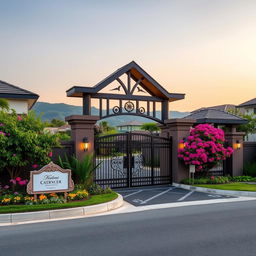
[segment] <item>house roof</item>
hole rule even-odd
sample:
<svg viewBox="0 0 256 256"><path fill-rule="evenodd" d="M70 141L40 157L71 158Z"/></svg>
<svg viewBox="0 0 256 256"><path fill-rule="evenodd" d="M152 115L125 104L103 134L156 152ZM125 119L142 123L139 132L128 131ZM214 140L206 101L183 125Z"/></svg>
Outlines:
<svg viewBox="0 0 256 256"><path fill-rule="evenodd" d="M231 104L223 104L225 105L220 105L208 107L203 107L195 110L190 113L195 113L195 112L207 109L214 109L227 112L227 111L231 109L235 109L236 107L235 105Z"/></svg>
<svg viewBox="0 0 256 256"><path fill-rule="evenodd" d="M0 80L0 98L15 99L27 99L29 103L29 108L31 108L37 100L39 97L40 96L32 92L19 87Z"/></svg>
<svg viewBox="0 0 256 256"><path fill-rule="evenodd" d="M133 61L120 68L92 87L75 86L67 90L67 97L83 97L83 94L94 94L98 93L102 89L125 73L130 72L132 79L136 82L140 81L139 85L150 94L156 97L167 100L172 101L184 99L185 94L175 93L170 93L153 78L134 61Z"/></svg>
<svg viewBox="0 0 256 256"><path fill-rule="evenodd" d="M244 124L248 122L247 120L235 115L228 113L227 112L215 109L203 109L189 115L183 118L186 119L195 119L196 121L196 123L206 123L225 124L234 124L232 125L239 124Z"/></svg>
<svg viewBox="0 0 256 256"><path fill-rule="evenodd" d="M144 123L143 122L135 121L128 121L130 122L126 122L119 124L121 125L117 125L117 127L132 126L140 126Z"/></svg>
<svg viewBox="0 0 256 256"><path fill-rule="evenodd" d="M256 106L256 98L255 98L253 99L252 99L241 104L237 106L238 108L241 107L245 107Z"/></svg>

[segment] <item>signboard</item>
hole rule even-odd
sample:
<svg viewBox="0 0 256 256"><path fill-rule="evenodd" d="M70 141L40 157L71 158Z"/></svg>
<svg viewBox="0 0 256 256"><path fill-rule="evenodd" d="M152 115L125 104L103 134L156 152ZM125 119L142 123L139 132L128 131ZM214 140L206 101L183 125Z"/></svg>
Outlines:
<svg viewBox="0 0 256 256"><path fill-rule="evenodd" d="M189 172L191 173L195 173L195 165L189 165Z"/></svg>
<svg viewBox="0 0 256 256"><path fill-rule="evenodd" d="M71 191L74 189L74 185L73 181L71 177L71 170L67 169L63 169L59 166L55 164L51 161L49 164L41 168L40 170L36 171L31 171L30 174L30 180L27 186L27 193L30 194L53 193L52 192L58 193L56 192L66 192Z"/></svg>

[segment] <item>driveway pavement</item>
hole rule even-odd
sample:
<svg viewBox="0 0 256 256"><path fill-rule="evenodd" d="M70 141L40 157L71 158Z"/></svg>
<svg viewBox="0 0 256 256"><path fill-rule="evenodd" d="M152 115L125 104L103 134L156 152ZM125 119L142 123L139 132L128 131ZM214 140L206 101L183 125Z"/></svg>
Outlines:
<svg viewBox="0 0 256 256"><path fill-rule="evenodd" d="M191 191L171 186L166 186L162 187L141 187L137 188L119 189L114 190L122 195L125 201L135 206L141 206L159 204L172 203L183 202L194 201L205 200L220 199L235 198L235 197L205 193L201 192Z"/></svg>

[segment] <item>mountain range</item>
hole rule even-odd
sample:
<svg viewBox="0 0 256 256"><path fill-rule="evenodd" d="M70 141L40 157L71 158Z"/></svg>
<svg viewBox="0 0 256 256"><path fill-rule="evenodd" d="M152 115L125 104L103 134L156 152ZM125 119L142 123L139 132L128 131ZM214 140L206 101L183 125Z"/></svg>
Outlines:
<svg viewBox="0 0 256 256"><path fill-rule="evenodd" d="M41 115L42 120L46 121L47 120L49 121L53 119L57 119L64 120L66 116L73 115L81 115L82 113L82 107L80 106L76 106L63 103L52 103L42 102L38 102L34 105L33 109L37 115ZM141 117L137 116L120 115L104 119L108 121L110 125L115 126L118 124L125 122L132 121L148 122L152 122L152 121L146 118ZM191 113L188 112L170 111L170 118L181 118ZM93 107L91 108L92 115L97 115L99 114L99 110L97 108ZM156 111L156 116L160 118L160 111ZM104 115L104 111L103 109L103 113Z"/></svg>

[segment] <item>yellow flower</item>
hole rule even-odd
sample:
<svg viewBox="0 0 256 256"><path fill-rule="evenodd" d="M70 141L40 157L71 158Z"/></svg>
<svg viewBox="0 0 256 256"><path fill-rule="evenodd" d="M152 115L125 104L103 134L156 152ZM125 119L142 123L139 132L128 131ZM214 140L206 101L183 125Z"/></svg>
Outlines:
<svg viewBox="0 0 256 256"><path fill-rule="evenodd" d="M2 203L8 203L12 200L9 198L4 198L3 200L2 198Z"/></svg>
<svg viewBox="0 0 256 256"><path fill-rule="evenodd" d="M68 196L72 201L77 195L76 193L69 193Z"/></svg>
<svg viewBox="0 0 256 256"><path fill-rule="evenodd" d="M15 198L14 196L14 202L17 202L21 200L21 197L20 196L16 196Z"/></svg>
<svg viewBox="0 0 256 256"><path fill-rule="evenodd" d="M41 194L39 197L40 202L41 201L47 198L45 195Z"/></svg>
<svg viewBox="0 0 256 256"><path fill-rule="evenodd" d="M26 201L33 201L34 199L34 197L32 196L25 196L24 199Z"/></svg>
<svg viewBox="0 0 256 256"><path fill-rule="evenodd" d="M79 191L78 190L77 195L87 197L89 195L87 191L85 190L81 190L83 191Z"/></svg>

